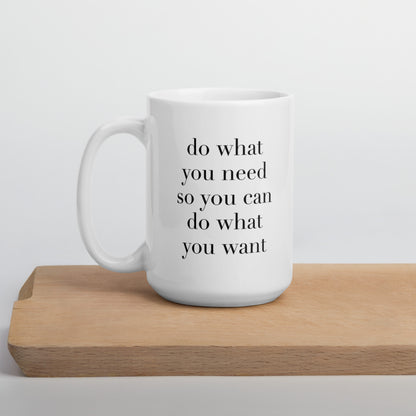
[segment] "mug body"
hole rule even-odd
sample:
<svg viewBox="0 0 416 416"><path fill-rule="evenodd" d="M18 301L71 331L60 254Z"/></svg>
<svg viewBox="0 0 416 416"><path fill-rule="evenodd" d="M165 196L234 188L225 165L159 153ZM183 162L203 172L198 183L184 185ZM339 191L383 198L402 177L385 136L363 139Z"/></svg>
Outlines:
<svg viewBox="0 0 416 416"><path fill-rule="evenodd" d="M164 298L179 303L202 306L245 306L265 303L276 299L289 285L292 279L292 171L293 167L292 110L292 97L278 92L232 89L185 89L154 92L148 96L149 117L146 124L148 169L146 242L148 250L146 265L147 279L152 288Z"/></svg>

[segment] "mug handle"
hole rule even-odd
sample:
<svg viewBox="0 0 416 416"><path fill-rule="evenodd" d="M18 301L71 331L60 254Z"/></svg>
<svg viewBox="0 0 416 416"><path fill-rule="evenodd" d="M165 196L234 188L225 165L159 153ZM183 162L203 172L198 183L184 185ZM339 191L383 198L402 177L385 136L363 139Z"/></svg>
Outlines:
<svg viewBox="0 0 416 416"><path fill-rule="evenodd" d="M131 118L122 118L99 127L94 133L90 139L84 152L81 163L78 180L77 199L78 224L83 241L91 257L101 266L107 269L117 272L133 272L145 269L148 250L146 243L142 243L139 248L129 255L125 257L115 257L105 251L99 243L92 225L91 204L91 195L90 191L92 179L92 174L93 164L98 150L105 140L116 134L127 133L136 137L146 148L147 140L145 120Z"/></svg>

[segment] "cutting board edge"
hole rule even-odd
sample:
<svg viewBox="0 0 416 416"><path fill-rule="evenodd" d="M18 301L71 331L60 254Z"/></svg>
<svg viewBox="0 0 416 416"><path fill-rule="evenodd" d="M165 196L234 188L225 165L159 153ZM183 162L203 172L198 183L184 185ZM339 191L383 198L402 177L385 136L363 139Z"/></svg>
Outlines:
<svg viewBox="0 0 416 416"><path fill-rule="evenodd" d="M260 346L254 347L232 346L164 346L107 347L24 347L8 343L9 351L25 375L33 377L154 376L281 376L320 375L416 375L416 345L380 346L357 347L353 346L294 346L290 347L280 346Z"/></svg>

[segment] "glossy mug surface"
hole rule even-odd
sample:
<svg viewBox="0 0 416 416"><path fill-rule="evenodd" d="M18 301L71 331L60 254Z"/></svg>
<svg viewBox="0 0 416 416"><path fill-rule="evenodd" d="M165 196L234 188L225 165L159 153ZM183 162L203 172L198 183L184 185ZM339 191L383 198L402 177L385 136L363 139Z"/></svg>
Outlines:
<svg viewBox="0 0 416 416"><path fill-rule="evenodd" d="M292 96L278 92L238 89L181 89L154 92L148 95L148 116L144 119L124 118L102 126L91 137L82 160L78 185L78 214L80 230L87 249L96 262L103 267L118 272L146 271L148 282L156 292L166 299L179 303L202 306L233 307L267 303L277 298L289 285L292 279L292 173L293 167ZM134 253L122 258L117 258L104 251L97 240L91 224L90 190L93 162L98 149L105 139L116 133L129 133L137 137L146 149L147 166L146 215L146 232L143 243Z"/></svg>

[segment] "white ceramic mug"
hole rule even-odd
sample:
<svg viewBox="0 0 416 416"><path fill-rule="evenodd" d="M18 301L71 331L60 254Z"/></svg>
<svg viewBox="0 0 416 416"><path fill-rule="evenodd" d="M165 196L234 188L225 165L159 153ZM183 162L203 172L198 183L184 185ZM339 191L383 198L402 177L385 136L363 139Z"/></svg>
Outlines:
<svg viewBox="0 0 416 416"><path fill-rule="evenodd" d="M146 270L148 282L156 292L166 299L179 303L202 306L235 307L267 303L277 298L289 285L292 279L292 171L293 167L292 96L278 92L238 89L208 89L169 90L150 93L148 97L149 115L144 119L125 118L102 126L92 136L85 151L80 168L78 187L78 217L82 237L89 253L102 267L119 272ZM137 137L147 151L147 228L144 242L135 252L121 259L104 251L98 242L91 224L90 192L91 172L98 148L108 137L118 133L129 133Z"/></svg>

